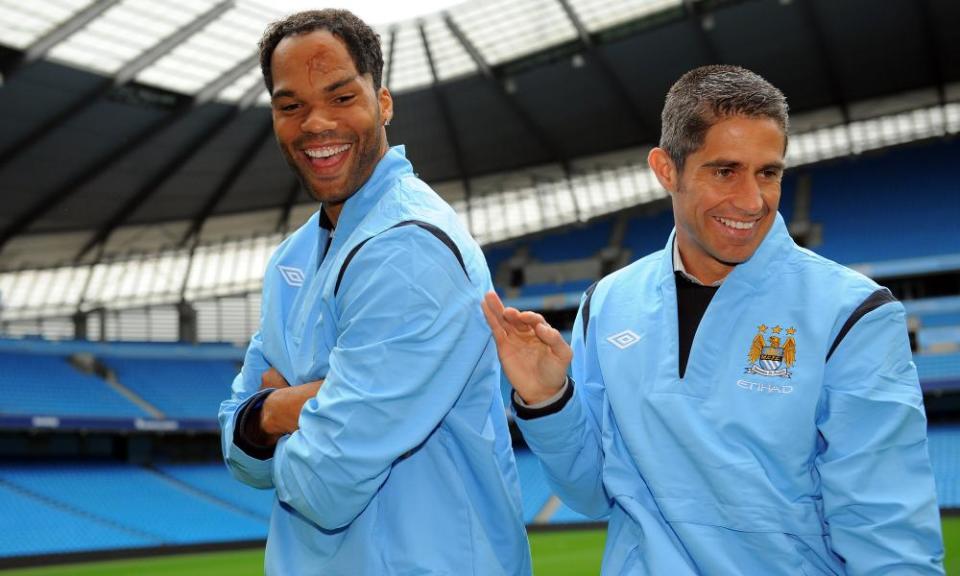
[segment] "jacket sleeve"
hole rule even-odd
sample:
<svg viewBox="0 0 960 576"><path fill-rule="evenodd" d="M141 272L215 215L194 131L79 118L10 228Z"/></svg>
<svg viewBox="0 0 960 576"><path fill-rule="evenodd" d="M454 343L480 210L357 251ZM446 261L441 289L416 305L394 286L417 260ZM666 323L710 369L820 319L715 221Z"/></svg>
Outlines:
<svg viewBox="0 0 960 576"><path fill-rule="evenodd" d="M273 488L272 475L272 459L262 459L256 455L245 452L238 444L239 436L242 431L239 428L239 417L245 405L259 390L262 374L271 367L264 357L260 332L253 335L247 349L243 365L240 372L235 378L232 385L232 396L220 404L219 421L221 429L221 444L224 460L233 476L244 483L257 488Z"/></svg>
<svg viewBox="0 0 960 576"><path fill-rule="evenodd" d="M339 338L330 353L327 379L314 398L307 402L299 420L299 430L279 441L273 461L273 477L279 499L324 529L333 530L348 525L362 512L383 484L396 461L422 444L440 424L455 403L492 340L481 313L478 290L473 287L453 253L441 242L419 227L404 227L382 233L365 244L348 266L337 298Z"/></svg>
<svg viewBox="0 0 960 576"><path fill-rule="evenodd" d="M572 509L591 518L599 518L609 513L613 503L604 489L602 478L603 458L601 439L601 422L603 406L604 386L594 346L589 343L595 339L594 327L590 325L586 340L583 336L583 303L574 325L572 338L573 358L571 369L574 385L573 395L560 410L548 415L525 419L518 416L515 420L530 448L539 458L548 480L555 493Z"/></svg>
<svg viewBox="0 0 960 576"><path fill-rule="evenodd" d="M825 518L833 551L845 560L848 574L943 574L943 548L934 481L927 448L926 421L917 374L909 346L903 306L895 301L883 305L864 315L845 336L826 365L818 424L822 444L815 465L820 475Z"/></svg>

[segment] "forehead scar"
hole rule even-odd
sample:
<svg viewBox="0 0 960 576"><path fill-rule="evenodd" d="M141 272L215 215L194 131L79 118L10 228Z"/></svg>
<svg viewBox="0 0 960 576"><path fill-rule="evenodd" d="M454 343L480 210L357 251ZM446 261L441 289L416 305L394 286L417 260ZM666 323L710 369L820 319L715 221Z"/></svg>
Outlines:
<svg viewBox="0 0 960 576"><path fill-rule="evenodd" d="M315 86L323 81L323 77L341 68L336 64L336 60L329 50L321 48L311 56L309 58L306 63L307 71L307 75L311 86Z"/></svg>

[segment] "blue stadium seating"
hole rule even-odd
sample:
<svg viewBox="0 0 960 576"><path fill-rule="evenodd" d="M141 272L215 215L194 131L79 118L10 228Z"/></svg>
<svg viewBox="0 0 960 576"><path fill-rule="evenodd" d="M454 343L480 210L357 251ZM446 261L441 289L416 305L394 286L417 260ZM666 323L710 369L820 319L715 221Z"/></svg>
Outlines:
<svg viewBox="0 0 960 576"><path fill-rule="evenodd" d="M591 278L571 281L560 283L550 283L528 284L521 287L520 292L520 296L544 296L556 294L573 293L581 293L587 289L596 280Z"/></svg>
<svg viewBox="0 0 960 576"><path fill-rule="evenodd" d="M944 508L960 508L960 425L945 425L943 426L931 426L928 431L929 452L936 483L939 507Z"/></svg>
<svg viewBox="0 0 960 576"><path fill-rule="evenodd" d="M954 313L927 314L920 316L921 324L924 327L953 327L960 326L960 312L952 312Z"/></svg>
<svg viewBox="0 0 960 576"><path fill-rule="evenodd" d="M809 169L812 187L810 215L812 221L821 224L823 232L822 244L813 248L816 252L845 264L960 253L960 234L956 234L957 218L960 213L960 185L955 174L956 161L960 156L960 139L950 142L891 150L820 166Z"/></svg>
<svg viewBox="0 0 960 576"><path fill-rule="evenodd" d="M83 514L71 508L28 495L0 482L0 532L3 536L0 540L0 557L35 555L54 552L60 553L153 546L163 544L160 539L125 529L110 522Z"/></svg>
<svg viewBox="0 0 960 576"><path fill-rule="evenodd" d="M267 525L263 519L202 495L147 469L123 464L46 464L0 464L0 481L63 509L67 509L103 524L109 524L153 542L165 544L181 544L257 539L265 537Z"/></svg>
<svg viewBox="0 0 960 576"><path fill-rule="evenodd" d="M79 372L62 356L0 352L0 389L4 390L0 398L0 415L44 415L131 418L148 416L143 410L122 396L99 378Z"/></svg>
<svg viewBox="0 0 960 576"><path fill-rule="evenodd" d="M623 246L631 251L631 261L636 260L646 255L664 248L667 238L674 226L673 212L669 206L665 206L662 211L650 216L636 217L629 221L623 242Z"/></svg>
<svg viewBox="0 0 960 576"><path fill-rule="evenodd" d="M914 358L922 388L926 390L960 387L960 353L954 354L915 354Z"/></svg>
<svg viewBox="0 0 960 576"><path fill-rule="evenodd" d="M231 478L221 463L159 465L156 471L125 464L91 463L0 464L0 528L3 534L17 536L0 538L0 558L5 557L192 543L232 541L265 538L273 492L250 489ZM929 447L940 507L960 509L960 425L930 426ZM531 523L550 498L551 491L537 459L528 449L517 449L516 458L521 484L525 522ZM548 520L552 525L594 521L562 504Z"/></svg>
<svg viewBox="0 0 960 576"><path fill-rule="evenodd" d="M261 490L250 487L234 479L222 463L198 463L194 464L172 464L156 466L158 470L172 478L212 497L227 502L237 508L246 510L268 521L274 502L275 493L273 490Z"/></svg>
<svg viewBox="0 0 960 576"><path fill-rule="evenodd" d="M514 255L516 248L515 244L497 247L484 247L483 252L485 256L491 276L495 278L498 271L499 266Z"/></svg>
<svg viewBox="0 0 960 576"><path fill-rule="evenodd" d="M925 351L941 349L947 349L956 350L960 349L960 325L953 325L951 326L940 326L928 328L921 328L917 334L917 343L920 350Z"/></svg>
<svg viewBox="0 0 960 576"><path fill-rule="evenodd" d="M102 361L115 371L118 381L158 409L168 418L215 419L221 402L230 395L230 386L238 371L237 364L226 360L152 359L126 358L103 356Z"/></svg>
<svg viewBox="0 0 960 576"><path fill-rule="evenodd" d="M613 222L612 218L605 218L590 223L583 227L569 227L532 239L529 243L530 255L535 259L541 262L558 262L592 257L609 244Z"/></svg>

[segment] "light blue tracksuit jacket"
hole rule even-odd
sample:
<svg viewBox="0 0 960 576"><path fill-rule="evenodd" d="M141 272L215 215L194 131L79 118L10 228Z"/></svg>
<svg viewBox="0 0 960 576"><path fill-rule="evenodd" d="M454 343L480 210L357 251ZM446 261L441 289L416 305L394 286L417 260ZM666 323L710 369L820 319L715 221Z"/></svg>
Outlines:
<svg viewBox="0 0 960 576"><path fill-rule="evenodd" d="M696 332L684 378L678 378L677 298L670 236L667 247L601 280L582 308L573 332L575 394L558 413L518 422L527 441L542 462L554 489L571 508L591 516L610 515L602 574L676 576L691 574L769 576L840 574L890 575L942 574L943 551L933 477L927 453L926 424L921 393L908 342L903 307L870 279L794 245L780 215L755 254L731 272L714 296Z"/></svg>
<svg viewBox="0 0 960 576"><path fill-rule="evenodd" d="M219 409L224 457L234 476L251 486L277 489L266 548L267 575L437 575L460 576L526 575L531 571L517 474L499 388L499 368L495 348L481 312L480 297L492 286L484 257L451 208L414 175L401 147L394 147L381 160L367 183L343 205L328 253L323 253L329 234L318 225L318 213L277 249L265 272L260 331L252 338L242 370L233 383L233 395ZM293 385L325 378L319 393L304 406L297 433L281 438L271 459L252 458L233 442L239 408L258 390L262 373L272 365ZM419 225L393 226L412 219L435 227L440 236Z"/></svg>

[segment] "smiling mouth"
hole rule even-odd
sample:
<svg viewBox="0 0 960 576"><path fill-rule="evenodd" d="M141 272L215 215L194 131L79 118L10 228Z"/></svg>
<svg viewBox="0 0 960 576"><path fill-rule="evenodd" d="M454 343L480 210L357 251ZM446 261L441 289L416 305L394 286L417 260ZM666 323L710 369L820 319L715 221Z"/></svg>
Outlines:
<svg viewBox="0 0 960 576"><path fill-rule="evenodd" d="M759 220L742 221L719 217L714 216L714 221L715 220L724 226L736 230L751 230L756 226Z"/></svg>
<svg viewBox="0 0 960 576"><path fill-rule="evenodd" d="M352 144L341 144L313 147L302 150L302 151L310 165L316 170L324 170L338 165L343 159L353 145Z"/></svg>

